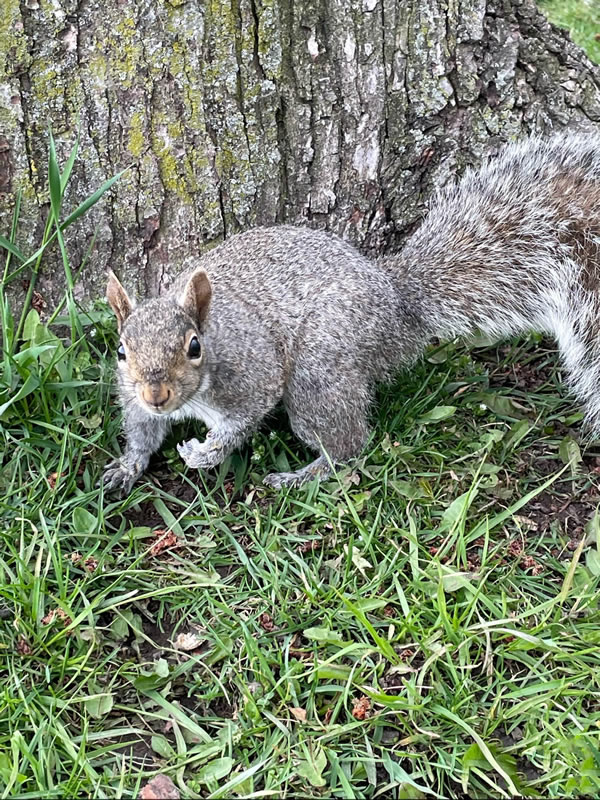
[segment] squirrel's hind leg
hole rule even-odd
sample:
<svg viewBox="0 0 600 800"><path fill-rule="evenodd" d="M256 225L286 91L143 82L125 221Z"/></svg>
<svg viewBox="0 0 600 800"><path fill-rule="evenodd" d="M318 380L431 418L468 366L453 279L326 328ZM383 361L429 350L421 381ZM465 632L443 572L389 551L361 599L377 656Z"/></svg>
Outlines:
<svg viewBox="0 0 600 800"><path fill-rule="evenodd" d="M328 477L331 473L331 467L327 458L323 454L306 466L294 472L271 473L265 477L263 483L271 488L278 489L285 487L295 488L300 486L315 479L322 480Z"/></svg>
<svg viewBox="0 0 600 800"><path fill-rule="evenodd" d="M323 480L332 473L331 464L343 463L359 455L369 435L367 417L370 398L366 383L358 376L345 375L336 381L320 383L313 381L290 381L284 401L292 429L298 438L321 455L315 461L295 472L269 474L263 483L274 488L285 486L298 487L316 478Z"/></svg>

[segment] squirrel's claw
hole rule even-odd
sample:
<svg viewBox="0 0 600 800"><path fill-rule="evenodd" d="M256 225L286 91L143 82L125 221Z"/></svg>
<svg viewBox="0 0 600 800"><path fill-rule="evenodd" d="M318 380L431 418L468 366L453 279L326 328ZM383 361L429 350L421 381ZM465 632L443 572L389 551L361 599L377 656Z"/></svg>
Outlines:
<svg viewBox="0 0 600 800"><path fill-rule="evenodd" d="M117 459L107 465L103 474L101 481L106 491L120 490L123 494L128 494L136 480L139 478L142 473L135 464L133 467L128 466L119 459Z"/></svg>
<svg viewBox="0 0 600 800"><path fill-rule="evenodd" d="M177 450L182 459L188 467L195 468L200 468L201 444L197 439L191 439L191 440L177 444Z"/></svg>
<svg viewBox="0 0 600 800"><path fill-rule="evenodd" d="M208 440L201 444L197 439L192 439L177 445L177 449L181 457L188 467L198 469L209 469L215 467L223 461L223 445L217 440Z"/></svg>

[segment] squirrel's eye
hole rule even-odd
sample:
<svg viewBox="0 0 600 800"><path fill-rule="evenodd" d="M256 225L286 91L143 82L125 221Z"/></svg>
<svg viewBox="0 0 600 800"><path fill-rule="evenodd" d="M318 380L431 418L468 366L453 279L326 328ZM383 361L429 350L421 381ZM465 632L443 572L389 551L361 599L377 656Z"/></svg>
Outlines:
<svg viewBox="0 0 600 800"><path fill-rule="evenodd" d="M122 343L120 343L120 344L117 351L117 356L119 361L122 361L126 359L126 355L124 347Z"/></svg>
<svg viewBox="0 0 600 800"><path fill-rule="evenodd" d="M192 359L200 358L201 352L201 346L198 338L195 336L190 339L188 350L188 357Z"/></svg>

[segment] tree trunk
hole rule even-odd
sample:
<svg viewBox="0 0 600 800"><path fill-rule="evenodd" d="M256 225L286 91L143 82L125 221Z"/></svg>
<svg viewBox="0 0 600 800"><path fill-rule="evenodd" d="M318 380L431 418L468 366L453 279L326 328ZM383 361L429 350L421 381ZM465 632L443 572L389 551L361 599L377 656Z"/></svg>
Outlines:
<svg viewBox="0 0 600 800"><path fill-rule="evenodd" d="M4 72L0 104L0 231L8 233L16 189L24 190L19 243L30 250L40 241L46 212L47 126L52 125L60 158L65 159L79 129L80 153L65 206L70 209L125 165L131 167L91 214L68 230L67 244L74 268L81 262L96 227L98 235L79 288L82 298L103 296L105 269L111 265L139 293L156 292L176 274L184 258L237 231L257 225L301 221L336 231L372 255L398 246L423 215L431 191L507 140L521 134L564 126L600 123L600 72L564 34L550 25L529 0L106 0L4 0L0 28L0 53ZM56 252L47 256L40 289L50 308L61 295L61 266Z"/></svg>

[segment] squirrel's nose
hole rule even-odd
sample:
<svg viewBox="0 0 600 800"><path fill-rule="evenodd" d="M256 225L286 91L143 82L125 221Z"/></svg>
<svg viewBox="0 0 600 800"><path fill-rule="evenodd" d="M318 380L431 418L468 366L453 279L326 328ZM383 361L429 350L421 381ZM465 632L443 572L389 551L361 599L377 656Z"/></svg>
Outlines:
<svg viewBox="0 0 600 800"><path fill-rule="evenodd" d="M156 384L147 384L142 390L142 395L144 402L151 406L159 408L165 405L170 399L172 395L172 392L170 388L164 384Z"/></svg>

